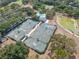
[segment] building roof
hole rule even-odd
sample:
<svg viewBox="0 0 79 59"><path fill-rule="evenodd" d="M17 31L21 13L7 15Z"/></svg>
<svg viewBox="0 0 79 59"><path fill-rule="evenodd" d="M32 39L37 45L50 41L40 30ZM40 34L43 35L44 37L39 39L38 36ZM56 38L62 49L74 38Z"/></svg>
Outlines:
<svg viewBox="0 0 79 59"><path fill-rule="evenodd" d="M52 35L53 35L56 28L56 26L51 25L44 23L38 27L30 36L30 37L23 42L29 47L35 50L40 53L41 53L45 52L47 44L48 44Z"/></svg>
<svg viewBox="0 0 79 59"><path fill-rule="evenodd" d="M28 19L28 20L15 29L8 34L7 36L17 41L21 40L24 36L25 38L25 35L29 33L38 22L36 22L32 20Z"/></svg>
<svg viewBox="0 0 79 59"><path fill-rule="evenodd" d="M41 14L39 18L39 20L44 22L48 19L46 19L46 14Z"/></svg>
<svg viewBox="0 0 79 59"><path fill-rule="evenodd" d="M39 17L39 21L43 21L44 23L47 19L46 18L46 14L41 14L39 11L38 13L37 11L36 16Z"/></svg>
<svg viewBox="0 0 79 59"><path fill-rule="evenodd" d="M40 12L37 12L36 15L37 17L41 16Z"/></svg>

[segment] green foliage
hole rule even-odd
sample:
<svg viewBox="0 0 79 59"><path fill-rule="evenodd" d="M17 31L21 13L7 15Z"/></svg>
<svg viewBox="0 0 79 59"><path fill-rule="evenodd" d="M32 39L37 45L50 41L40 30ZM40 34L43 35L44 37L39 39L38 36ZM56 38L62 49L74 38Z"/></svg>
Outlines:
<svg viewBox="0 0 79 59"><path fill-rule="evenodd" d="M10 6L11 9L17 9L21 7L20 5L16 3L12 3Z"/></svg>
<svg viewBox="0 0 79 59"><path fill-rule="evenodd" d="M59 48L55 50L56 56L56 57L60 58L58 57L63 58L64 58L68 55L70 54L67 52L67 51L60 48Z"/></svg>
<svg viewBox="0 0 79 59"><path fill-rule="evenodd" d="M41 3L44 3L49 5L53 5L55 10L56 11L64 13L66 13L70 16L74 16L72 17L77 18L79 17L79 1L75 0L40 0Z"/></svg>
<svg viewBox="0 0 79 59"><path fill-rule="evenodd" d="M32 8L28 7L26 8L22 8L21 10L22 12L26 12L27 16L31 16L34 15L34 10Z"/></svg>
<svg viewBox="0 0 79 59"><path fill-rule="evenodd" d="M39 1L37 0L29 0L29 2L33 5L37 3L39 3Z"/></svg>
<svg viewBox="0 0 79 59"><path fill-rule="evenodd" d="M0 31L2 31L8 28L14 24L17 23L21 22L26 19L23 19L26 17L26 13L23 9L22 11L23 7L22 9L21 6L15 3L14 3L9 6L5 6L4 8L0 8L1 17L0 15L0 17L3 22L4 23L0 23Z"/></svg>
<svg viewBox="0 0 79 59"><path fill-rule="evenodd" d="M75 54L75 46L76 46L75 42L71 39L65 36L66 35L56 34L51 41L52 42L51 47L52 47L51 50L52 51L56 52L55 53L56 58L63 58L63 59L68 56L73 55L74 52ZM73 45L73 43L74 43L74 44Z"/></svg>
<svg viewBox="0 0 79 59"><path fill-rule="evenodd" d="M22 0L22 2L24 5L28 3L30 1L28 0Z"/></svg>
<svg viewBox="0 0 79 59"><path fill-rule="evenodd" d="M28 7L24 10L26 10L28 16L32 16L34 12L33 9L32 9Z"/></svg>
<svg viewBox="0 0 79 59"><path fill-rule="evenodd" d="M0 6L5 6L10 3L13 2L18 1L16 0L0 0Z"/></svg>
<svg viewBox="0 0 79 59"><path fill-rule="evenodd" d="M45 9L45 5L41 3L35 3L37 4L33 4L33 8L40 11L41 10Z"/></svg>
<svg viewBox="0 0 79 59"><path fill-rule="evenodd" d="M55 15L55 10L53 9L49 10L46 11L47 19L52 20Z"/></svg>
<svg viewBox="0 0 79 59"><path fill-rule="evenodd" d="M72 19L73 18L70 18L66 17L62 16L57 17L59 18L59 21L62 26L72 32L74 32L75 29L74 22Z"/></svg>
<svg viewBox="0 0 79 59"><path fill-rule="evenodd" d="M11 18L6 22L2 23L0 26L0 30L2 30L8 28L10 27L8 26L10 26L16 22L21 21L19 20L23 18L21 17L13 18L15 17Z"/></svg>
<svg viewBox="0 0 79 59"><path fill-rule="evenodd" d="M20 42L15 43L17 44L13 44L0 49L0 59L25 59L26 56L26 59L27 59L29 51L27 47L22 43Z"/></svg>

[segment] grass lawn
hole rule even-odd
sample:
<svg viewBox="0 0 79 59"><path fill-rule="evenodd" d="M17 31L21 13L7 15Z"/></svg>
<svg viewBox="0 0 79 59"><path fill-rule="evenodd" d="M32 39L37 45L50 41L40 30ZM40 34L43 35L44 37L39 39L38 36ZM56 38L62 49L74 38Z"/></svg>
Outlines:
<svg viewBox="0 0 79 59"><path fill-rule="evenodd" d="M61 17L60 17L59 21L62 26L67 29L71 31L75 30L74 29L74 21L71 20L71 18L68 18L63 16Z"/></svg>
<svg viewBox="0 0 79 59"><path fill-rule="evenodd" d="M22 0L18 0L19 1L15 2L19 4L22 5Z"/></svg>
<svg viewBox="0 0 79 59"><path fill-rule="evenodd" d="M78 29L79 31L79 19L77 19ZM76 34L79 35L79 32Z"/></svg>
<svg viewBox="0 0 79 59"><path fill-rule="evenodd" d="M77 22L79 28L79 19L77 19Z"/></svg>
<svg viewBox="0 0 79 59"><path fill-rule="evenodd" d="M79 0L74 0L77 2L79 2Z"/></svg>
<svg viewBox="0 0 79 59"><path fill-rule="evenodd" d="M18 0L16 1L9 4L9 5L13 3L18 3L16 4L22 5L22 0Z"/></svg>

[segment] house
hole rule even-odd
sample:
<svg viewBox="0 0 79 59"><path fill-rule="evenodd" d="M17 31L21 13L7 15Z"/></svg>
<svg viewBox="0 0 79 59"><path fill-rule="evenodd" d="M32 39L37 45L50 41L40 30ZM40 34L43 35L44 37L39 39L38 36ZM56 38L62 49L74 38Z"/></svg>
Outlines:
<svg viewBox="0 0 79 59"><path fill-rule="evenodd" d="M45 22L47 19L46 18L46 14L42 14L39 12L37 12L36 15L37 16L39 21Z"/></svg>

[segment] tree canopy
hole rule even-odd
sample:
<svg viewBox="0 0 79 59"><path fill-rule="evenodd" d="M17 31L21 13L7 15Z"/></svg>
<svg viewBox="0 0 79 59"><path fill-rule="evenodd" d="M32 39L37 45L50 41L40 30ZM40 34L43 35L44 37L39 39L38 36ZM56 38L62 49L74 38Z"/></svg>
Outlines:
<svg viewBox="0 0 79 59"><path fill-rule="evenodd" d="M0 0L0 6L4 6L10 3L11 2L18 1L16 0Z"/></svg>
<svg viewBox="0 0 79 59"><path fill-rule="evenodd" d="M29 51L28 48L22 43L18 42L15 44L14 44L7 46L3 47L5 48L0 48L0 59L27 59Z"/></svg>
<svg viewBox="0 0 79 59"><path fill-rule="evenodd" d="M55 10L53 9L48 10L46 11L47 19L52 20L55 15Z"/></svg>
<svg viewBox="0 0 79 59"><path fill-rule="evenodd" d="M41 1L41 3L54 6L54 8L56 12L67 13L69 17L70 16L74 16L72 17L77 18L79 17L79 1L75 0L34 0L39 2L36 2L36 3L40 3ZM34 3L35 5L35 1Z"/></svg>
<svg viewBox="0 0 79 59"><path fill-rule="evenodd" d="M22 0L22 2L24 5L28 3L30 1L28 0Z"/></svg>
<svg viewBox="0 0 79 59"><path fill-rule="evenodd" d="M52 50L55 54L55 58L57 59L58 58L62 58L63 59L72 55L73 55L74 52L75 54L75 46L76 46L75 42L71 39L65 36L66 35L56 34L51 41L52 42L51 47L51 52ZM73 43L74 43L74 44L73 45Z"/></svg>

